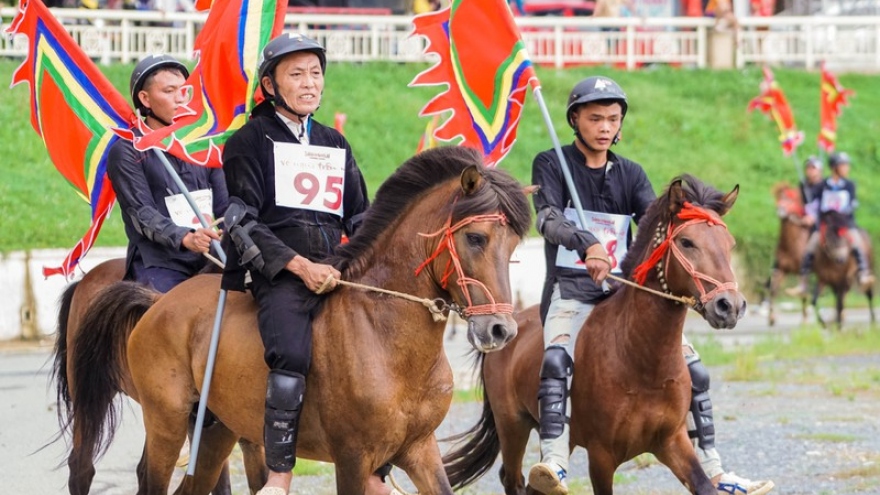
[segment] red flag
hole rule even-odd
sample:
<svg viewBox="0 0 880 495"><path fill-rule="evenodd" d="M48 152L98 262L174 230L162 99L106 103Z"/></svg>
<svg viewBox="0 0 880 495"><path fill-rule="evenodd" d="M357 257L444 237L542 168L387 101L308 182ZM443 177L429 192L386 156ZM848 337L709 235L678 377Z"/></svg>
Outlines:
<svg viewBox="0 0 880 495"><path fill-rule="evenodd" d="M115 196L106 174L106 162L110 147L119 138L113 133L113 128L127 128L133 118L133 111L127 101L111 84L41 1L21 0L18 12L6 32L11 35L21 34L28 38L28 53L23 63L14 72L12 84L27 83L30 87L31 123L45 145L52 161L57 169L91 207L91 224L87 231L66 257L59 267L43 267L44 276L61 274L67 277L92 246L115 201Z"/></svg>
<svg viewBox="0 0 880 495"><path fill-rule="evenodd" d="M828 153L834 152L836 141L837 118L842 111L842 107L848 105L848 97L854 95L854 91L845 88L840 84L835 75L826 70L824 61L821 70L821 90L820 111L821 127L818 136L818 144L821 149Z"/></svg>
<svg viewBox="0 0 880 495"><path fill-rule="evenodd" d="M432 148L437 147L437 142L433 135L439 120L439 115L435 114L429 122L427 123L426 128L419 142L416 153Z"/></svg>
<svg viewBox="0 0 880 495"><path fill-rule="evenodd" d="M538 80L506 0L452 0L450 6L443 10L418 16L414 20L414 34L427 37L426 53L439 54L440 62L414 77L411 86L447 85L448 89L430 100L420 112L420 116L436 115L448 111L452 115L433 131L433 136L447 142L461 137L461 144L479 149L483 153L487 166L494 166L508 153L516 138L516 131L528 85L539 87Z"/></svg>
<svg viewBox="0 0 880 495"><path fill-rule="evenodd" d="M761 85L761 94L755 98L749 103L748 110L751 111L757 109L775 121L780 131L779 137L785 156L791 156L799 145L803 142L804 137L803 132L797 130L792 110L780 86L775 80L772 72L768 67L764 67L764 79Z"/></svg>
<svg viewBox="0 0 880 495"><path fill-rule="evenodd" d="M339 133L344 135L344 127L347 120L347 115L344 113L336 112L334 116L334 127Z"/></svg>

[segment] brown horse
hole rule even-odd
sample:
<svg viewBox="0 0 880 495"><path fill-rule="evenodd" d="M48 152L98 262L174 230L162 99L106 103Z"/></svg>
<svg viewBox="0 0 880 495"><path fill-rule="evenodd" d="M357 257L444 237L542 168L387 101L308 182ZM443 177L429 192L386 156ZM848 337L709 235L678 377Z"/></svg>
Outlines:
<svg viewBox="0 0 880 495"><path fill-rule="evenodd" d="M83 495L89 493L95 470L91 451L94 447L83 442L84 430L94 425L73 423L72 397L76 392L77 371L70 360L70 351L78 340L84 317L89 306L103 290L123 279L125 272L125 258L108 260L98 265L85 274L82 279L67 286L60 299L52 378L55 382L57 410L61 436L67 439L71 453L68 458L68 488L71 495ZM244 457L249 486L255 491L263 485L268 474L261 446L242 441L240 443ZM224 462L222 474L212 492L216 495L231 494L228 463ZM127 369L122 369L118 391L137 399L137 395L131 383L131 379ZM210 445L212 435L223 434L223 425L213 425L203 430L203 436L208 438L206 444ZM143 481L144 459L138 465L138 480Z"/></svg>
<svg viewBox="0 0 880 495"><path fill-rule="evenodd" d="M777 215L780 219L780 231L775 253L775 262L773 270L765 285L765 300L768 306L768 322L772 327L776 320L773 302L780 287L786 275L799 276L811 225L806 221L806 212L799 189L783 182L774 187L773 193L776 200ZM807 317L807 297L805 293L801 298L802 319L805 323Z"/></svg>
<svg viewBox="0 0 880 495"><path fill-rule="evenodd" d="M823 328L827 326L818 309L817 304L818 297L824 287L828 286L832 289L836 304L836 325L839 330L842 325L845 296L853 285L858 287L856 259L852 252L852 242L850 236L859 235L864 239L869 265L873 273L873 258L870 237L859 229L848 229L846 217L836 211L823 213L821 220L819 245L816 251L813 268L817 276L817 283L813 291L811 301L818 321ZM871 323L875 324L875 316L873 308L873 287L868 287L863 289L868 301Z"/></svg>
<svg viewBox="0 0 880 495"><path fill-rule="evenodd" d="M593 309L576 341L571 397L571 445L587 448L593 492L600 495L612 494L613 475L618 466L641 453L651 452L695 494L718 494L699 464L685 425L691 396L691 381L681 350L683 325L689 306L625 285ZM720 219L732 206L738 194L738 186L725 195L686 175L672 182L665 194L654 202L639 223L639 234L621 268L628 278L635 276L646 287L696 299L695 309L715 328L732 328L745 311L745 299L737 289L729 258L735 242ZM502 456L501 479L507 495L528 493L522 473L522 462L531 430L538 427L538 386L543 353L543 334L537 306L517 315L521 335L502 351L482 357L481 381L485 391L483 414L473 429L453 438L462 443L444 457L450 481L456 488L470 484L492 467L500 451Z"/></svg>
<svg viewBox="0 0 880 495"><path fill-rule="evenodd" d="M315 319L313 353L297 445L297 456L336 463L338 494L364 494L366 480L378 468L389 461L404 470L421 493L453 494L443 468L434 432L449 408L453 389L452 372L443 348L444 324L422 305L406 299L343 286L328 296ZM504 171L483 168L480 154L467 148L448 147L425 151L406 162L381 186L360 230L332 261L346 280L417 296L442 307L459 308L468 321L468 339L480 351L499 350L516 336L509 282L509 257L530 226L530 205L519 185ZM97 425L85 440L103 451L107 442L95 443L113 433L116 415L110 404L119 387L120 371L128 365L143 411L147 438L144 494L166 493L175 460L186 433L186 419L199 397L219 287L219 276L197 276L160 297L133 284L118 283L96 300L87 316L89 343L76 345L73 357L80 382L91 386L78 388L73 398L74 420ZM237 435L261 445L267 369L257 328L256 306L249 294L229 293L208 406L230 430L230 437L211 446L212 457L200 455L196 469L216 479L219 468L216 458L227 455ZM179 492L207 493L209 486L185 480Z"/></svg>

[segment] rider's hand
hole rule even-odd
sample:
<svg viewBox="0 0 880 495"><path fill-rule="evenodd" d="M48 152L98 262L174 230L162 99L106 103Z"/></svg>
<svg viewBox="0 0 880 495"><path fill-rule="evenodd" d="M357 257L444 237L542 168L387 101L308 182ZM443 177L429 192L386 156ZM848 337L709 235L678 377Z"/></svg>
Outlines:
<svg viewBox="0 0 880 495"><path fill-rule="evenodd" d="M312 291L319 294L333 290L337 286L337 282L341 277L341 273L331 265L315 263L302 256L298 255L288 262L285 268L302 279L306 286ZM332 277L326 287L323 287L329 276Z"/></svg>
<svg viewBox="0 0 880 495"><path fill-rule="evenodd" d="M207 253L210 249L212 239L213 240L220 240L219 234L212 229L199 228L192 232L187 233L182 240L182 244L187 250L198 253Z"/></svg>
<svg viewBox="0 0 880 495"><path fill-rule="evenodd" d="M591 246L586 250L585 265L587 271L596 284L601 284L605 279L609 273L611 268L611 263L604 248L599 242Z"/></svg>

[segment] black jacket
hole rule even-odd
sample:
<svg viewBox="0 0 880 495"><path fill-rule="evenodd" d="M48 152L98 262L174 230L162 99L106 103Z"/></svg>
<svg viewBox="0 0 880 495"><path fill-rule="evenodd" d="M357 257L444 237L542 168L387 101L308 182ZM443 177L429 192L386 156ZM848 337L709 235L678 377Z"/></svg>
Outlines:
<svg viewBox="0 0 880 495"><path fill-rule="evenodd" d="M637 223L656 196L644 171L640 165L609 151L607 167L601 187L597 188L589 176L584 155L573 145L563 146L563 152L571 172L583 209L590 211L633 216ZM545 259L547 270L542 297L542 315L546 314L553 285L559 283L562 298L578 300L587 303L596 303L605 296L600 286L594 283L586 270L556 267L557 252L560 246L577 251L583 259L587 247L598 242L593 235L559 235L576 229L572 222L565 221L562 229L543 229L539 224L539 230L545 238ZM538 153L533 162L532 183L541 186L533 198L535 208L540 220L542 209L549 208L561 216L565 208L574 206L554 149Z"/></svg>
<svg viewBox="0 0 880 495"><path fill-rule="evenodd" d="M180 193L177 186L154 150L143 152L136 150L130 141L120 139L110 147L107 165L107 172L121 209L126 234L129 240L126 265L128 271L134 259L141 258L145 266L167 268L194 275L204 267L207 261L203 255L185 249L182 245L182 238L193 229L176 225L170 217L165 201L165 197ZM222 216L228 204L228 198L224 174L220 169L192 165L165 152L165 156L190 192L205 189L212 189L213 213L216 219Z"/></svg>
<svg viewBox="0 0 880 495"><path fill-rule="evenodd" d="M275 205L275 162L273 142L300 143L289 128L277 115L271 103L265 102L255 108L249 121L227 141L223 154L224 170L230 196L240 198L256 215L248 213L242 221L242 225L254 220L258 223L249 234L261 252L265 264L261 274L271 281L297 253L313 261L324 259L340 242L343 232L352 230L345 226L366 210L369 204L366 185L347 141L338 131L312 120L309 135L309 145L344 149L346 153L345 176L345 189L343 193L343 217L328 213ZM238 252L231 246L227 251L229 258L224 276L224 287L233 290L244 290L244 270L238 265Z"/></svg>

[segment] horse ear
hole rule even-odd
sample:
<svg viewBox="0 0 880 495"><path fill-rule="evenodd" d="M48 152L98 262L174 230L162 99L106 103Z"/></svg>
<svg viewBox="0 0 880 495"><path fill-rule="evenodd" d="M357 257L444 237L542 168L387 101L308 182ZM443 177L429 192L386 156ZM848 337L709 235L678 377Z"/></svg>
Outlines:
<svg viewBox="0 0 880 495"><path fill-rule="evenodd" d="M522 189L523 194L527 196L531 195L535 193L539 190L540 190L540 185L538 185L532 184L534 185L524 186Z"/></svg>
<svg viewBox="0 0 880 495"><path fill-rule="evenodd" d="M722 201L724 205L722 211L718 212L721 216L725 215L733 206L738 196L739 188L738 183L733 189L722 198Z"/></svg>
<svg viewBox="0 0 880 495"><path fill-rule="evenodd" d="M483 178L476 166L470 165L461 173L461 186L465 196L470 195L477 191L480 188Z"/></svg>
<svg viewBox="0 0 880 495"><path fill-rule="evenodd" d="M668 204L670 215L674 216L683 208L685 200L685 194L682 187L682 179L677 179L670 184L668 191L669 204Z"/></svg>

